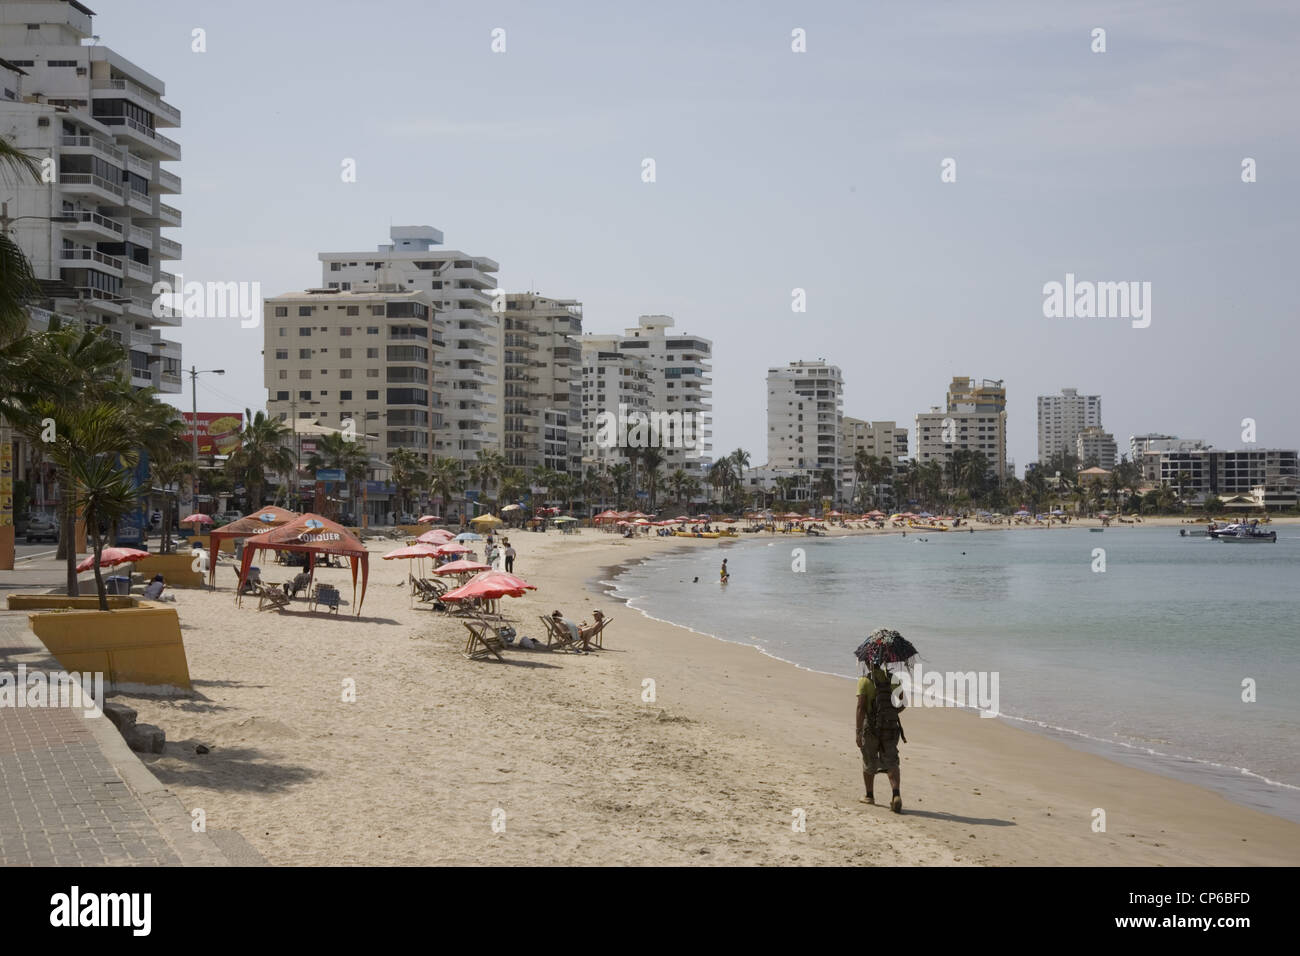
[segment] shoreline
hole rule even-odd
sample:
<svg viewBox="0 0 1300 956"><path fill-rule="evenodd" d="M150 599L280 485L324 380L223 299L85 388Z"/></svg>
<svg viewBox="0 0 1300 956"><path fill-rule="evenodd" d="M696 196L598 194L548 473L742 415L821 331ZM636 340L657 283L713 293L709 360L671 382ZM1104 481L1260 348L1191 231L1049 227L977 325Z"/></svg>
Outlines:
<svg viewBox="0 0 1300 956"><path fill-rule="evenodd" d="M539 617L558 607L576 622L599 608L613 618L602 650L584 655L507 648L505 662L464 660L465 631L457 619L409 604L406 562L378 559L398 543L376 543L363 620L308 612L300 600L285 614L233 608L233 590L175 592L196 696L174 700L118 695L168 734L165 753L141 759L190 809L203 807L211 827L236 830L275 865L882 865L1280 865L1300 862L1300 825L1235 804L1207 789L1116 763L1038 733L946 709L917 709L903 750L903 816L861 804L860 758L849 733L854 698L845 681L663 623L588 585L618 568L674 552L745 540L646 537L630 541L586 529L577 535L509 533L519 553L515 572L540 588L502 607L521 636L539 634ZM1105 808L1110 832L1093 833L1090 814ZM340 703L340 680L355 683L355 701ZM342 581L348 571L322 569L321 579ZM792 814L806 815L805 831L792 830ZM495 812L504 814L505 832L491 829Z"/></svg>

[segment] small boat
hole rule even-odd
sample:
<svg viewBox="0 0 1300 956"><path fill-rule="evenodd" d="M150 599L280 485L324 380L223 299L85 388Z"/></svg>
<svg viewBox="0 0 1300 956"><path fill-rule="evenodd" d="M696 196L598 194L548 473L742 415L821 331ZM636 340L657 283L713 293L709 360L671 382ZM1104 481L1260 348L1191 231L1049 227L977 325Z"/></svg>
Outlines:
<svg viewBox="0 0 1300 956"><path fill-rule="evenodd" d="M1259 529L1256 524L1237 526L1235 530L1230 533L1226 529L1217 535L1219 541L1238 543L1250 543L1263 542L1276 543L1277 531L1264 531Z"/></svg>
<svg viewBox="0 0 1300 956"><path fill-rule="evenodd" d="M1189 537L1209 537L1216 533L1204 528L1200 528L1190 529L1184 528L1180 530L1180 536Z"/></svg>
<svg viewBox="0 0 1300 956"><path fill-rule="evenodd" d="M1105 528L1090 528L1089 531L1095 533L1099 533L1104 532Z"/></svg>

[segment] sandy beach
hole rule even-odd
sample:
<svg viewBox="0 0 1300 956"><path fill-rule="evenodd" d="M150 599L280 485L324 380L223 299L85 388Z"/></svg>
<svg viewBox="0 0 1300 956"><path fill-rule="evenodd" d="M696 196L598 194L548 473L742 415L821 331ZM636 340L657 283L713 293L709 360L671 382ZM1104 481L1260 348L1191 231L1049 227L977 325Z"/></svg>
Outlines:
<svg viewBox="0 0 1300 956"><path fill-rule="evenodd" d="M209 827L235 828L273 864L894 864L1271 865L1300 863L1300 826L1231 803L1208 790L1124 766L997 721L950 709L918 709L910 716L903 756L904 815L859 803L862 781L852 730L854 685L646 617L601 594L591 583L612 567L682 547L726 550L728 541L620 537L588 529L577 535L515 533L516 571L539 589L503 605L519 635L542 636L538 617L558 607L575 620L589 620L597 607L613 617L603 650L584 655L510 649L505 664L464 659L465 630L459 620L409 603L406 562L378 560L398 543L373 542L370 588L360 619L309 613L301 600L286 614L234 606L231 568L219 568L220 591L175 591L196 696L192 699L122 698L167 733L166 753L142 759L191 808L205 809ZM317 572L351 595L343 569ZM1092 810L1107 809L1107 833L1092 832ZM645 680L654 680L655 702L642 701ZM263 577L284 581L288 569L272 566ZM355 703L343 700L348 681L355 684Z"/></svg>

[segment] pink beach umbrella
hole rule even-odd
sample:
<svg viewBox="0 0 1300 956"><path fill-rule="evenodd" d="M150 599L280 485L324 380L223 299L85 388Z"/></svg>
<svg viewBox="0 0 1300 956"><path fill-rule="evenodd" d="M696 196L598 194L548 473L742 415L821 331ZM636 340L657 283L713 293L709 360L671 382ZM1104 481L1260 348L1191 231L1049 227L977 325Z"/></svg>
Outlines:
<svg viewBox="0 0 1300 956"><path fill-rule="evenodd" d="M440 519L438 515L423 515L417 519L417 522L422 524L431 523Z"/></svg>
<svg viewBox="0 0 1300 956"><path fill-rule="evenodd" d="M435 545L441 545L453 540L455 536L452 532L446 529L434 529L422 534L416 539L418 543L427 543Z"/></svg>
<svg viewBox="0 0 1300 956"><path fill-rule="evenodd" d="M179 524L209 524L213 523L213 519L208 515L200 513L195 513L179 520Z"/></svg>
<svg viewBox="0 0 1300 956"><path fill-rule="evenodd" d="M101 553L99 563L101 569L112 567L125 563L138 561L148 557L150 553L138 549L115 547L104 548ZM92 553L76 566L77 573L81 573L91 570L95 563L95 555Z"/></svg>
<svg viewBox="0 0 1300 956"><path fill-rule="evenodd" d="M439 556L470 553L471 549L461 544L454 542L449 542L436 547L435 554Z"/></svg>
<svg viewBox="0 0 1300 956"><path fill-rule="evenodd" d="M417 544L400 548L383 555L383 560L405 559L431 557L437 554L436 546L426 543L417 543Z"/></svg>
<svg viewBox="0 0 1300 956"><path fill-rule="evenodd" d="M490 565L485 564L465 559L461 559L447 563L434 569L434 574L459 574L490 570Z"/></svg>

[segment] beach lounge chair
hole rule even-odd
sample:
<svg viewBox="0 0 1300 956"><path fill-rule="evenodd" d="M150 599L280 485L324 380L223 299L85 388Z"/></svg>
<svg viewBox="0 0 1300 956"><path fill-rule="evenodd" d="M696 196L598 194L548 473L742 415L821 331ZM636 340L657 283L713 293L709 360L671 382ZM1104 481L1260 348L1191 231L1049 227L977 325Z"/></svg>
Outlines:
<svg viewBox="0 0 1300 956"><path fill-rule="evenodd" d="M335 586L326 584L316 584L309 606L310 611L315 611L322 605L326 606L331 613L337 614L340 602L339 592Z"/></svg>
<svg viewBox="0 0 1300 956"><path fill-rule="evenodd" d="M603 631L613 618L606 616L597 622L587 636L587 639L590 644L598 648L603 648Z"/></svg>
<svg viewBox="0 0 1300 956"><path fill-rule="evenodd" d="M273 609L280 611L289 606L290 598L279 586L258 581L255 592L259 598L258 611Z"/></svg>
<svg viewBox="0 0 1300 956"><path fill-rule="evenodd" d="M576 650L579 646L578 640L564 623L546 615L540 617L547 634L547 647L557 650Z"/></svg>
<svg viewBox="0 0 1300 956"><path fill-rule="evenodd" d="M504 662L504 658L501 653L505 648L504 642L493 625L489 622L480 618L462 622L469 633L464 652L465 657L472 660L482 660L491 655Z"/></svg>

